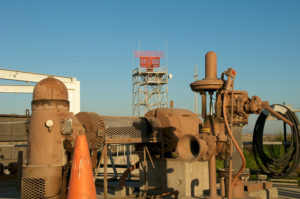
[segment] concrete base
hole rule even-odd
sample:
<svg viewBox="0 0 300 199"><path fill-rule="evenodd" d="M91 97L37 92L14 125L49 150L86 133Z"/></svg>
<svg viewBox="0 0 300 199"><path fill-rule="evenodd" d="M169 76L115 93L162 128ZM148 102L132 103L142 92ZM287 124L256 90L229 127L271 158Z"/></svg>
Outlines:
<svg viewBox="0 0 300 199"><path fill-rule="evenodd" d="M253 198L266 199L273 199L278 198L278 192L277 188L273 187L272 188L260 190L258 191L249 192L245 192L245 197Z"/></svg>
<svg viewBox="0 0 300 199"><path fill-rule="evenodd" d="M172 191L176 190L179 191L179 198L186 197L196 197L203 196L203 191L209 189L209 179L208 162L185 162L172 159L167 159L163 161L157 161L159 160L154 161L156 169L153 168L150 162L148 162L148 173L147 177L149 186L158 186L162 184L166 191Z"/></svg>
<svg viewBox="0 0 300 199"><path fill-rule="evenodd" d="M160 194L164 192L175 191L175 190L179 191L179 198L184 197L190 198L191 197L196 197L203 196L203 190L209 189L209 179L208 162L185 162L172 159L167 159L163 160L159 159L153 159L154 164L156 168L153 168L151 161L147 158L146 168L144 168L142 158L135 154L130 155L130 163L133 164L136 162L141 161L140 168L135 170L131 172L131 179L134 180L141 181L138 183L134 183L134 187L131 183L127 186L123 188L119 187L117 182L108 181L108 192L113 195L118 196L122 196L131 195L133 192L135 187L140 187L141 191L148 189L148 194ZM126 164L127 161L125 156L114 157L114 164ZM117 168L118 176L118 180L121 175L127 168ZM113 172L113 168L108 168L109 177L112 177ZM101 185L103 181L103 175L97 179ZM99 174L103 173L103 166L99 170ZM102 186L100 185L98 192L102 192ZM144 184L144 178L146 177L146 184ZM108 164L112 163L108 158ZM144 176L144 171L146 171L146 176ZM155 188L155 190L150 190Z"/></svg>

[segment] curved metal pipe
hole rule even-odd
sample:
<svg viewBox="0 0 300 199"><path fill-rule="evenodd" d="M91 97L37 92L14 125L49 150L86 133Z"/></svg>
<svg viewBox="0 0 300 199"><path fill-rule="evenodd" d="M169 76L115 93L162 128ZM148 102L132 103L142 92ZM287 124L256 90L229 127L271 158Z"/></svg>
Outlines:
<svg viewBox="0 0 300 199"><path fill-rule="evenodd" d="M200 152L200 144L198 140L197 140L195 136L187 134L188 135L184 135L179 138L176 148L176 152L178 155L180 159L190 162L195 160L198 159Z"/></svg>
<svg viewBox="0 0 300 199"><path fill-rule="evenodd" d="M208 147L205 141L200 138L200 137L188 134L181 136L178 141L176 148L176 153L177 153L179 158L185 161L189 162L193 161L198 160L204 155L205 155L208 150Z"/></svg>
<svg viewBox="0 0 300 199"><path fill-rule="evenodd" d="M224 117L225 125L229 133L230 138L231 136L232 141L234 144L242 159L242 166L240 170L237 174L232 181L233 182L228 182L231 183L229 198L232 198L232 190L235 183L238 178L241 174L242 172L245 168L246 163L245 158L242 151L241 150L238 145L238 144L235 139L232 132L230 127L229 126L226 111L227 93L224 94L223 109L223 113Z"/></svg>

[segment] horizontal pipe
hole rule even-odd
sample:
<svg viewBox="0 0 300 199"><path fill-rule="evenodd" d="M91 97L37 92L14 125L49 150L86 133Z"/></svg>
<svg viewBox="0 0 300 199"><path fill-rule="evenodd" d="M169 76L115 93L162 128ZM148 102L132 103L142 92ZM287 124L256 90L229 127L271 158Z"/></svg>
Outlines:
<svg viewBox="0 0 300 199"><path fill-rule="evenodd" d="M284 142L279 141L275 142L268 141L264 141L263 144L264 145L290 145L291 143L292 142L288 142L282 141ZM243 142L243 145L251 145L254 143L251 141L247 142Z"/></svg>
<svg viewBox="0 0 300 199"><path fill-rule="evenodd" d="M291 126L294 126L294 124L289 120L283 116L281 115L277 112L273 110L270 106L265 106L264 108L270 112L272 114L279 119L283 120L285 122Z"/></svg>

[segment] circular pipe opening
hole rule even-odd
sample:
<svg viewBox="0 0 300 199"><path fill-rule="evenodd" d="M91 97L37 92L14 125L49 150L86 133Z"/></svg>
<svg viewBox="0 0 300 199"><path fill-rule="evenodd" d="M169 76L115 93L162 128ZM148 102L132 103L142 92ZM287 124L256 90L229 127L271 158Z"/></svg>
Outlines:
<svg viewBox="0 0 300 199"><path fill-rule="evenodd" d="M176 151L180 159L184 160L185 161L193 161L197 159L200 154L200 144L196 137L192 135L185 135L181 137L180 137L177 144Z"/></svg>
<svg viewBox="0 0 300 199"><path fill-rule="evenodd" d="M197 157L200 151L200 146L197 140L194 140L194 138L190 140L190 149L192 154Z"/></svg>

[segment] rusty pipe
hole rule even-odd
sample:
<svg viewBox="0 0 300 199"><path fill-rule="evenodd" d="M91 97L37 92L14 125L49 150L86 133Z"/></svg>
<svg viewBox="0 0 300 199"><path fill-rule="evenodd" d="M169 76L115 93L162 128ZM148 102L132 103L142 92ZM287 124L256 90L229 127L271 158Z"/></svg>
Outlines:
<svg viewBox="0 0 300 199"><path fill-rule="evenodd" d="M224 117L225 125L228 131L230 137L236 148L240 155L242 159L242 166L240 170L237 174L232 181L233 182L229 182L230 187L229 190L229 198L232 198L232 190L235 183L238 178L241 174L245 167L246 163L245 158L242 151L241 150L238 145L238 144L235 139L232 132L230 127L229 126L226 111L227 93L224 94L223 107L223 113Z"/></svg>
<svg viewBox="0 0 300 199"><path fill-rule="evenodd" d="M181 136L178 140L178 142L176 148L176 153L177 153L179 158L185 161L186 161L190 162L195 160L198 158L200 150L200 144L198 140L197 140L195 136L188 134Z"/></svg>
<svg viewBox="0 0 300 199"><path fill-rule="evenodd" d="M190 135L191 134L188 134L181 136L178 141L176 148L176 153L177 153L179 158L185 161L189 162L194 161L200 159L200 157L206 154L208 150L208 147L205 141L203 140L198 136Z"/></svg>
<svg viewBox="0 0 300 199"><path fill-rule="evenodd" d="M206 97L207 99L206 94L204 91L202 94L201 92L202 102L202 118L205 119L206 117L207 112L206 107L207 106L206 103Z"/></svg>
<svg viewBox="0 0 300 199"><path fill-rule="evenodd" d="M126 181L127 176L134 170L139 168L139 165L140 161L136 162L133 166L132 164L129 168L127 168L120 178L119 181L119 185L122 189L123 188Z"/></svg>
<svg viewBox="0 0 300 199"><path fill-rule="evenodd" d="M225 177L221 177L220 180L220 186L221 196L224 197L225 197Z"/></svg>
<svg viewBox="0 0 300 199"><path fill-rule="evenodd" d="M269 105L267 105L263 107L270 112L272 114L279 119L283 120L283 121L291 126L294 126L294 124L289 120L277 112L272 109Z"/></svg>
<svg viewBox="0 0 300 199"><path fill-rule="evenodd" d="M175 190L176 191L168 192L164 193L160 195L161 197L162 198L166 198L164 197L169 196L174 195L175 197L175 199L178 199L179 191Z"/></svg>
<svg viewBox="0 0 300 199"><path fill-rule="evenodd" d="M213 155L209 161L209 180L210 198L217 198L218 194L217 196L216 178L216 162L215 155Z"/></svg>
<svg viewBox="0 0 300 199"><path fill-rule="evenodd" d="M107 199L108 197L108 181L107 166L107 143L104 147L103 152L104 158L103 156L104 160L104 182L103 186L105 187L103 187L104 193L104 199Z"/></svg>
<svg viewBox="0 0 300 199"><path fill-rule="evenodd" d="M209 80L217 79L217 56L215 52L211 51L207 53L205 57L205 79L211 79Z"/></svg>

